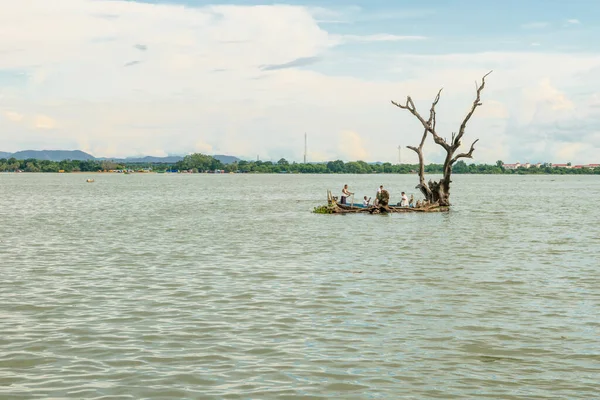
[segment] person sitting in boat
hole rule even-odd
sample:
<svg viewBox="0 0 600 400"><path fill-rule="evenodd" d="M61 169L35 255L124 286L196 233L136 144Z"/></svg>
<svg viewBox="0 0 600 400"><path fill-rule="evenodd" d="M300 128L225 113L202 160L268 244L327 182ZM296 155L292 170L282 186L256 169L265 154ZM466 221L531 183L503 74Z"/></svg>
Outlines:
<svg viewBox="0 0 600 400"><path fill-rule="evenodd" d="M405 193L406 192L401 192L401 202L400 206L403 207L408 207L409 205L408 198Z"/></svg>
<svg viewBox="0 0 600 400"><path fill-rule="evenodd" d="M409 201L409 207L414 208L414 196L411 194Z"/></svg>
<svg viewBox="0 0 600 400"><path fill-rule="evenodd" d="M371 199L370 196L367 200L367 196L364 196L363 205L364 207L368 207L370 204Z"/></svg>
<svg viewBox="0 0 600 400"><path fill-rule="evenodd" d="M348 196L354 195L348 189L348 185L346 184L342 190L341 200L341 204L347 204L346 200Z"/></svg>

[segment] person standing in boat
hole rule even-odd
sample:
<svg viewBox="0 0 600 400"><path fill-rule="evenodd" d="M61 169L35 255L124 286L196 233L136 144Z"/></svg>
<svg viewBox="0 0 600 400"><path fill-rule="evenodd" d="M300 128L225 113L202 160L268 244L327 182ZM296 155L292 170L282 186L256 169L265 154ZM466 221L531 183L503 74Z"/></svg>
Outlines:
<svg viewBox="0 0 600 400"><path fill-rule="evenodd" d="M363 205L364 207L368 207L370 204L371 198L367 198L367 196L364 196Z"/></svg>
<svg viewBox="0 0 600 400"><path fill-rule="evenodd" d="M347 204L346 199L350 196L354 194L348 190L348 186L347 184L343 187L342 191L341 200L341 204Z"/></svg>
<svg viewBox="0 0 600 400"><path fill-rule="evenodd" d="M377 191L376 198L375 202L374 200L374 205L378 205L381 194L384 189L383 190L383 185L380 185L380 186Z"/></svg>

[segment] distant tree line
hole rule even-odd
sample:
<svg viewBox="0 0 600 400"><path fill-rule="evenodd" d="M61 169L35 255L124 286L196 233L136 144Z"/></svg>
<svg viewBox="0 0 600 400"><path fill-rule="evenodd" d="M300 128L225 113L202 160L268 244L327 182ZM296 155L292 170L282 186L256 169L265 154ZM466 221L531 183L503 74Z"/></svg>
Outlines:
<svg viewBox="0 0 600 400"><path fill-rule="evenodd" d="M32 159L18 160L14 158L8 159L0 159L0 172L13 172L17 171L28 172L57 172L61 171L68 172L94 172L104 170L124 169L126 166L109 161L87 160L70 160L56 161Z"/></svg>
<svg viewBox="0 0 600 400"><path fill-rule="evenodd" d="M90 172L131 169L131 170L150 169L157 172L171 171L212 172L216 170L239 173L302 173L325 174L369 174L373 173L396 174L404 174L415 173L418 168L418 164L402 164L380 163L372 164L361 161L344 162L339 160L322 163L291 163L283 158L276 162L266 161L242 161L225 165L218 160L210 156L201 154L193 154L187 156L182 160L173 164L141 163L117 163L110 161L91 160L85 161L71 160L57 161L29 159L25 160L9 159L0 159L0 172L13 172L17 171L30 172ZM539 167L533 166L528 168L506 169L502 166L503 162L499 161L495 164L467 164L462 160L453 165L453 173L460 174L600 174L600 168L591 169L559 168L553 167L549 164L543 164ZM432 174L441 174L443 168L443 164L430 164L425 166L425 172Z"/></svg>

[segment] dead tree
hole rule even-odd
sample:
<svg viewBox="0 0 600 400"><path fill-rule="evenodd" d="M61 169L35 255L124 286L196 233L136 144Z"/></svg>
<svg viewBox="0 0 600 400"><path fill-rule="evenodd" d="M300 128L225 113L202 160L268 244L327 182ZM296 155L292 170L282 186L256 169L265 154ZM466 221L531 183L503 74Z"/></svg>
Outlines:
<svg viewBox="0 0 600 400"><path fill-rule="evenodd" d="M453 131L451 140L449 143L436 132L436 112L435 108L439 101L442 90L441 88L431 106L429 117L426 121L419 113L409 95L404 105L393 101L392 104L402 109L406 109L420 121L424 129L424 132L419 147L406 146L417 153L419 160L419 184L417 187L423 194L426 200L431 203L436 203L442 206L449 206L450 187L451 179L452 167L455 162L462 158L471 158L474 150L474 146L479 140L478 138L472 143L469 152L463 153L455 154L461 145L467 124L477 108L482 105L481 100L481 94L485 85L485 79L492 71L484 75L480 84L476 83L476 97L469 112L464 119L457 134ZM432 135L434 142L444 148L446 152L446 156L443 168L443 177L437 182L432 180L425 184L424 163L422 149L428 134Z"/></svg>

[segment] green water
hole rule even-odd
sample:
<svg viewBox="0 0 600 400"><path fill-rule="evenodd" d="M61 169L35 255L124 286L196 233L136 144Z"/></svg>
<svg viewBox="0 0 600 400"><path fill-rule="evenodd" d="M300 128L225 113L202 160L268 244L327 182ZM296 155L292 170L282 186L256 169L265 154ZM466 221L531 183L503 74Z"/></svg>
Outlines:
<svg viewBox="0 0 600 400"><path fill-rule="evenodd" d="M401 189L415 194L415 175L325 176L291 175L94 175L95 183L85 183L86 174L0 174L0 399L116 399L457 399L472 398L531 399L544 398L589 399L600 396L600 249L599 176L454 176L451 213L420 215L315 215L309 211L325 202L327 188L339 192L345 182L358 194L372 196L383 183L397 202Z"/></svg>

